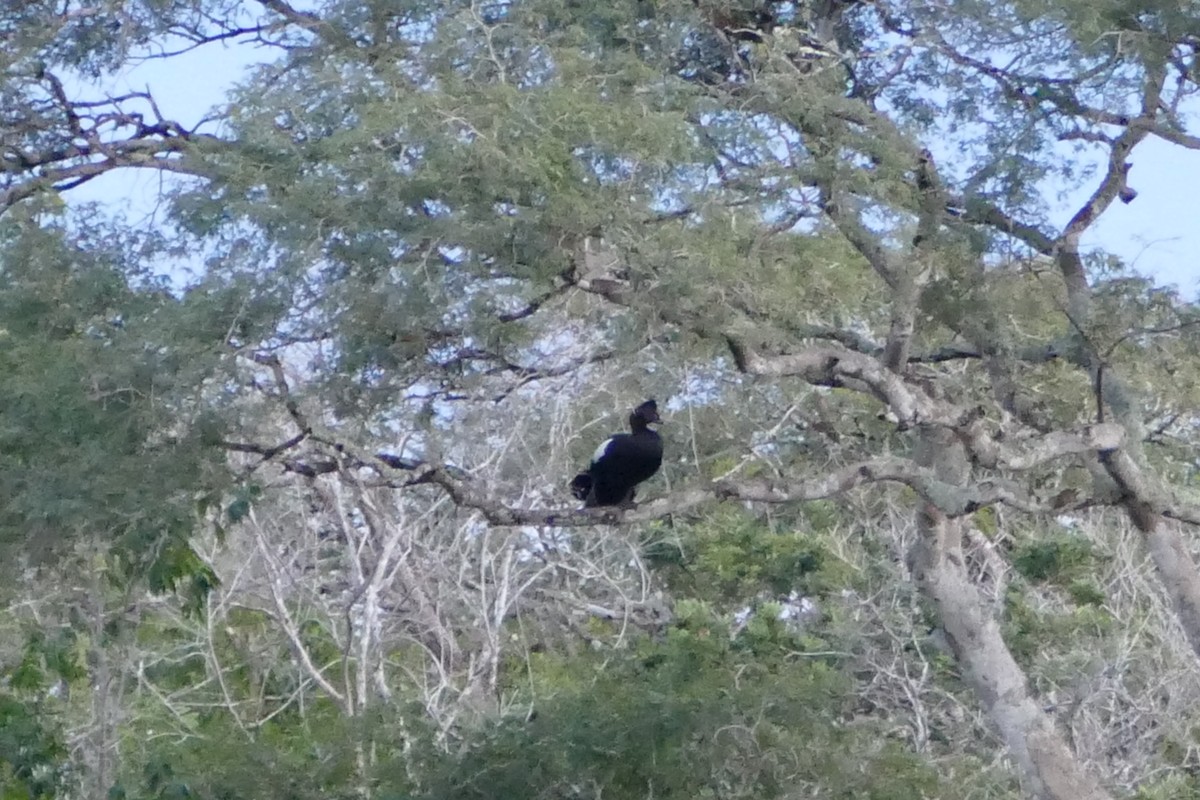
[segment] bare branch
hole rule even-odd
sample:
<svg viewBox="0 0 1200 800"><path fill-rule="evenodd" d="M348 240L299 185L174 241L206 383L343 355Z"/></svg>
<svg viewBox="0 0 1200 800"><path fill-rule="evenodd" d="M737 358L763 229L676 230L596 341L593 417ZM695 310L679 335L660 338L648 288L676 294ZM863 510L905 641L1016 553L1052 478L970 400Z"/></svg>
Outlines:
<svg viewBox="0 0 1200 800"><path fill-rule="evenodd" d="M255 541L270 575L269 588L275 611L274 615L288 639L289 645L298 664L305 672L345 713L349 711L348 700L326 677L323 670L314 663L302 638L300 629L288 606L284 593L284 577L282 568L272 550L263 537L260 525L254 525Z"/></svg>

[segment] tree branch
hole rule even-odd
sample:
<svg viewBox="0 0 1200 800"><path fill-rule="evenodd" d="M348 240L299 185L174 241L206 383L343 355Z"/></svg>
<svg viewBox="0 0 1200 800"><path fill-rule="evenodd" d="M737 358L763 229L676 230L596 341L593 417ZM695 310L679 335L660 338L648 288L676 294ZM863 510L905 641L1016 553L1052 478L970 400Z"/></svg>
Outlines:
<svg viewBox="0 0 1200 800"><path fill-rule="evenodd" d="M983 225L1005 234L1012 236L1035 252L1047 256L1053 256L1056 251L1054 238L1035 226L1027 223L1020 222L993 204L977 197L966 198L960 195L947 197L947 213L969 223Z"/></svg>
<svg viewBox="0 0 1200 800"><path fill-rule="evenodd" d="M798 376L814 385L848 388L870 394L886 405L898 419L903 428L924 425L953 429L981 465L1014 470L1026 470L1046 461L1067 454L1118 449L1124 443L1125 429L1116 423L1089 425L1075 432L1063 431L1040 435L1032 428L1005 431L1006 441L1002 442L984 429L982 408L964 408L933 398L881 364L875 358L833 346L816 347L797 353L766 358L757 354L735 337L728 336L727 341L739 370L750 374L773 376Z"/></svg>

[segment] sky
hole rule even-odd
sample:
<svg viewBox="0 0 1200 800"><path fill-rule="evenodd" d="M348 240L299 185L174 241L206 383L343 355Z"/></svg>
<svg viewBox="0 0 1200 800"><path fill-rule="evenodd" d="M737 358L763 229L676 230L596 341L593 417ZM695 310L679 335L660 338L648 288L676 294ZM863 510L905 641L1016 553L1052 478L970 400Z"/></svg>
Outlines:
<svg viewBox="0 0 1200 800"><path fill-rule="evenodd" d="M1139 195L1128 205L1115 201L1097 223L1093 232L1083 243L1087 246L1099 246L1120 256L1140 273L1153 277L1158 284L1175 284L1185 296L1195 300L1200 297L1200 206L1192 196L1195 187L1200 185L1200 153L1165 143L1158 139L1147 139L1127 159L1133 164L1128 183Z"/></svg>
<svg viewBox="0 0 1200 800"><path fill-rule="evenodd" d="M1119 256L1136 270L1161 285L1174 285L1187 299L1200 300L1200 218L1191 191L1200 184L1200 154L1151 138L1143 142L1132 154L1129 184L1139 195L1128 205L1115 201L1084 240L1084 247L1099 247ZM119 74L107 87L78 87L92 97L103 91L151 90L164 114L187 127L194 126L212 108L225 102L226 93L241 79L247 67L276 53L244 45L212 44L169 59L149 61ZM161 218L161 181L172 178L150 170L121 170L96 179L72 191L67 202L98 201L123 208L131 222L152 222ZM1051 221L1059 225L1065 223L1099 180L1096 176L1092 184L1062 200L1055 208Z"/></svg>
<svg viewBox="0 0 1200 800"><path fill-rule="evenodd" d="M246 68L265 59L275 57L273 53L249 46L215 43L166 59L150 60L125 70L97 85L77 83L72 87L83 97L96 100L108 94L118 95L127 92L149 90L164 116L191 130L215 107L225 104L227 95L243 76ZM176 178L150 169L124 169L108 173L86 183L71 192L66 198L69 203L100 202L122 208L132 223L161 218L160 200L162 181Z"/></svg>

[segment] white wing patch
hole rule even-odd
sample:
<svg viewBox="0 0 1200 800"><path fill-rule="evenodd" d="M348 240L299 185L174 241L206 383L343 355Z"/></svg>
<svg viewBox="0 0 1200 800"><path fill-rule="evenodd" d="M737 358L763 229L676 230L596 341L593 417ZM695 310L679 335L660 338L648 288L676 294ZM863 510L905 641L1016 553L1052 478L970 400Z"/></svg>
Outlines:
<svg viewBox="0 0 1200 800"><path fill-rule="evenodd" d="M594 463L598 461L605 455L607 450L613 441L613 439L609 438L601 443L593 454L592 461Z"/></svg>

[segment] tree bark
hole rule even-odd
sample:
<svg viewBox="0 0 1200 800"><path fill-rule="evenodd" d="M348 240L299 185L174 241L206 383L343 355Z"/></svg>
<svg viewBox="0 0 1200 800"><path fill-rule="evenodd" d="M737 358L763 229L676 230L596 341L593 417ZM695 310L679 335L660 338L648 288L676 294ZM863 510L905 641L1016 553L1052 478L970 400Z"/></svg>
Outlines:
<svg viewBox="0 0 1200 800"><path fill-rule="evenodd" d="M1142 533L1160 579L1170 598L1193 651L1200 657L1200 583L1196 566L1182 533L1175 524L1167 524L1160 515L1154 514L1146 520L1139 520L1137 514L1131 514L1135 524Z"/></svg>
<svg viewBox="0 0 1200 800"><path fill-rule="evenodd" d="M965 678L1011 752L1027 793L1039 800L1101 800L1111 797L1072 754L1050 717L1043 713L1029 691L1026 677L1005 644L999 626L966 571L961 545L963 520L950 518L930 503L923 503L917 515L918 541L908 559L920 592L931 602ZM964 446L945 428L922 426L918 433L917 462L933 468L942 480L959 485L967 482L970 470Z"/></svg>

